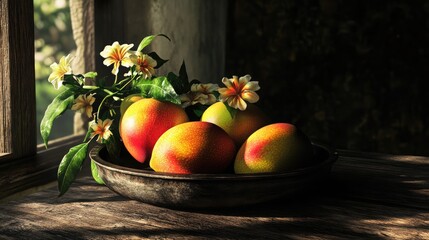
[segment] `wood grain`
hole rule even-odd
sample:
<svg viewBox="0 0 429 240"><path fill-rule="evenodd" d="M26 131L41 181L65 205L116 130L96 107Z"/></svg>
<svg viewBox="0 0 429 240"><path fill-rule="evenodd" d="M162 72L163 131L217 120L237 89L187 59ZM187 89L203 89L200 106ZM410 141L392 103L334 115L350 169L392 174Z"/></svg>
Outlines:
<svg viewBox="0 0 429 240"><path fill-rule="evenodd" d="M95 71L95 59L96 51L95 53L94 12L94 0L72 0L74 1L69 1L70 5L71 22L73 31L73 37L77 47L72 68L75 73L84 73L92 71ZM74 134L84 134L86 133L89 120L84 113L76 112L74 116ZM86 79L86 84L91 84L90 79Z"/></svg>
<svg viewBox="0 0 429 240"><path fill-rule="evenodd" d="M34 33L33 10L33 2L30 0L19 1L3 0L0 5L1 53L1 62L0 66L1 82L1 90L0 125L0 152L7 153L11 153L10 158L14 158L32 155L36 153L36 131L33 130L36 123L35 91L34 50Z"/></svg>
<svg viewBox="0 0 429 240"><path fill-rule="evenodd" d="M8 1L0 1L0 82L1 80L0 92L0 153L12 153L12 142L8 140L11 139L11 130L10 126L11 122L8 117L10 114L10 89L9 78L10 80L9 61L9 20Z"/></svg>
<svg viewBox="0 0 429 240"><path fill-rule="evenodd" d="M185 61L190 80L195 79L205 82L221 83L221 79L225 76L225 52L226 42L227 0L210 1L190 0L129 0L125 1L113 0L95 0L95 19L96 53L101 52L106 45L110 45L115 41L128 44L133 43L135 49L142 39L147 36L161 33L169 36L172 41L162 38L157 39L143 52L148 53L154 50L161 58L170 60L157 71L157 75L166 75L169 71L178 74L181 64ZM97 61L96 66L100 76L109 76L110 68L106 68L101 61Z"/></svg>
<svg viewBox="0 0 429 240"><path fill-rule="evenodd" d="M33 156L17 159L13 161L8 161L0 162L0 200L1 200L14 194L18 194L22 191L31 191L32 188L47 184L57 180L57 169L62 157L66 154L70 147L74 146L82 142L83 136L81 135L59 139L57 142L53 141L50 145L49 150L41 150Z"/></svg>
<svg viewBox="0 0 429 240"><path fill-rule="evenodd" d="M179 0L173 1L165 0L147 1L148 12L148 16L140 15L140 22L145 22L144 17L149 26L145 29L134 30L134 26L127 24L131 28L126 31L128 39L135 39L135 41L140 41L144 32L152 34L163 33L170 37L172 41L170 42L164 39L159 39L152 44L149 49L156 52L161 56L169 60L163 67L159 69L159 74L166 75L171 71L177 74L183 61L185 62L190 80L197 79L202 82L221 83L222 77L233 77L231 76L225 76L225 61L227 6L227 0L208 1L192 0ZM125 9L132 13L126 14L127 18L135 18L133 12L139 8L132 6L131 1L127 1L128 5ZM134 6L141 4L141 0L134 0ZM140 37L135 35L140 33Z"/></svg>
<svg viewBox="0 0 429 240"><path fill-rule="evenodd" d="M181 239L429 239L429 207L422 201L429 198L428 174L424 174L427 169L428 159L415 162L422 169L416 168L412 160L397 155L390 165L388 157L378 158L366 158L364 153L359 156L341 156L334 167L329 183L315 192L299 197L273 201L248 207L189 211L183 211L157 207L121 197L104 186L98 185L89 177L80 178L63 197L57 198L57 190L53 188L31 195L25 198L0 205L0 239L23 239L27 238L48 239ZM403 175L407 176L405 181Z"/></svg>
<svg viewBox="0 0 429 240"><path fill-rule="evenodd" d="M385 204L405 206L425 210L429 210L429 158L420 156L408 156L377 154L366 154L347 156L345 152L339 152L344 156L334 166L335 175L329 191L339 197L346 197L356 199L363 199L367 201L379 202Z"/></svg>
<svg viewBox="0 0 429 240"><path fill-rule="evenodd" d="M111 68L107 67L103 64L103 60L99 54L103 50L106 45L112 45L113 41L118 41L119 43L124 44L124 8L124 4L122 0L94 0L94 30L96 38L95 39L95 52L96 56L95 69L99 76L111 76Z"/></svg>

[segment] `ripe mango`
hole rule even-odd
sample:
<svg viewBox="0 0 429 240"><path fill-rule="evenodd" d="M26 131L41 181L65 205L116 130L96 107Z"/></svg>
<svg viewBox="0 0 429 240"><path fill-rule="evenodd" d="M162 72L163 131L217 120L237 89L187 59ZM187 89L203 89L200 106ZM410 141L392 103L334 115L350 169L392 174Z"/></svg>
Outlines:
<svg viewBox="0 0 429 240"><path fill-rule="evenodd" d="M308 137L294 125L287 123L275 123L263 127L254 132L243 144L240 148L236 156L234 164L234 171L239 174L248 173L266 173L283 172L293 170L307 166L311 163L313 156L313 150L312 145Z"/></svg>
<svg viewBox="0 0 429 240"><path fill-rule="evenodd" d="M121 102L120 109L121 116L123 116L123 115L130 105L144 98L139 94L133 94L131 95L127 95L129 96L125 97L123 101Z"/></svg>
<svg viewBox="0 0 429 240"><path fill-rule="evenodd" d="M174 126L188 121L188 117L184 110L178 105L168 102L164 102L151 98L144 98L130 105L124 113L120 122L120 135L123 141L125 147L128 151L137 161L142 163L149 160L154 146L159 137L167 130Z"/></svg>
<svg viewBox="0 0 429 240"><path fill-rule="evenodd" d="M260 109L255 105L249 103L245 111L235 110L231 111L223 102L218 102L213 104L205 110L201 118L201 121L210 122L215 124L219 126L227 132L233 139L239 148L242 144L253 132L269 123L269 119L267 115Z"/></svg>
<svg viewBox="0 0 429 240"><path fill-rule="evenodd" d="M206 122L196 121L179 124L169 129L160 137L154 147L152 156L149 163L150 167L157 172L161 172L182 174L205 173L223 173L232 165L236 152L235 144L228 134L221 128L214 124Z"/></svg>

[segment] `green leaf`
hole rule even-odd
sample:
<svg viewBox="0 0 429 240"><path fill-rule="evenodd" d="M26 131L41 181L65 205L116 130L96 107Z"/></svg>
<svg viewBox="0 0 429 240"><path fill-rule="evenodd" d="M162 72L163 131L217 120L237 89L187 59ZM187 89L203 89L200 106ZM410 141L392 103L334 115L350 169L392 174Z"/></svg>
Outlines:
<svg viewBox="0 0 429 240"><path fill-rule="evenodd" d="M236 109L230 106L225 102L223 102L227 109L232 119L234 118L238 110L239 109Z"/></svg>
<svg viewBox="0 0 429 240"><path fill-rule="evenodd" d="M161 101L169 101L176 104L180 104L181 102L179 96L176 92L173 87L165 76L161 76L150 80L140 79L133 87L138 89L142 96L154 98Z"/></svg>
<svg viewBox="0 0 429 240"><path fill-rule="evenodd" d="M40 126L41 136L42 136L46 149L48 146L48 141L51 131L53 125L53 121L58 117L63 114L68 107L73 103L74 99L74 91L73 91L69 89L56 96L52 102L47 108L44 115L43 120L42 118Z"/></svg>
<svg viewBox="0 0 429 240"><path fill-rule="evenodd" d="M193 109L194 114L200 119L201 117L204 112L209 106L205 105L198 105L197 107Z"/></svg>
<svg viewBox="0 0 429 240"><path fill-rule="evenodd" d="M67 154L63 158L58 168L58 188L60 192L59 196L61 196L67 191L79 172L82 166L83 162L87 155L88 147L88 141L71 148Z"/></svg>
<svg viewBox="0 0 429 240"><path fill-rule="evenodd" d="M63 78L63 85L70 84L72 84L76 82L75 78L73 74L65 74Z"/></svg>
<svg viewBox="0 0 429 240"><path fill-rule="evenodd" d="M194 79L190 81L189 84L190 85L196 84L200 84L202 82L198 81L200 80Z"/></svg>
<svg viewBox="0 0 429 240"><path fill-rule="evenodd" d="M209 106L208 105L204 105L197 103L199 104L192 105L185 108L185 112L186 112L191 122L192 121L197 121L201 120L201 117L204 112Z"/></svg>
<svg viewBox="0 0 429 240"><path fill-rule="evenodd" d="M116 132L106 140L106 148L111 159L118 160L120 155L120 151L119 140L116 136L119 136L119 132L112 128L112 131Z"/></svg>
<svg viewBox="0 0 429 240"><path fill-rule="evenodd" d="M186 68L185 63L183 60L181 67L179 71L179 77L182 81L186 82L190 82L189 81Z"/></svg>
<svg viewBox="0 0 429 240"><path fill-rule="evenodd" d="M137 49L138 52L142 52L140 51L147 46L153 41L155 37L159 36L163 36L164 37L170 41L171 41L169 37L163 34L159 34L157 35L153 35L145 37L140 43Z"/></svg>
<svg viewBox="0 0 429 240"><path fill-rule="evenodd" d="M83 80L83 75L79 75L68 74L64 75L64 76L62 84L67 88L73 91L75 91L79 89L81 84Z"/></svg>
<svg viewBox="0 0 429 240"><path fill-rule="evenodd" d="M98 75L97 72L88 72L84 74L84 77L87 78L94 78Z"/></svg>
<svg viewBox="0 0 429 240"><path fill-rule="evenodd" d="M157 62L157 66L156 64L155 69L158 69L159 68L169 60L165 60L159 57L159 55L155 52L150 52L152 53L147 54L151 57Z"/></svg>
<svg viewBox="0 0 429 240"><path fill-rule="evenodd" d="M94 131L91 127L92 123L94 123L94 119L92 122L91 120L88 124L88 129L83 141L84 142L86 142L90 137L92 132L93 133Z"/></svg>
<svg viewBox="0 0 429 240"><path fill-rule="evenodd" d="M186 93L189 91L190 91L190 86L189 82L185 81L173 73L171 72L167 74L167 78L170 83L173 87L177 94L181 94Z"/></svg>
<svg viewBox="0 0 429 240"><path fill-rule="evenodd" d="M92 159L91 162L91 171L93 179L99 184L105 185L103 184L105 184L103 180L100 177L98 173L98 170L96 164Z"/></svg>

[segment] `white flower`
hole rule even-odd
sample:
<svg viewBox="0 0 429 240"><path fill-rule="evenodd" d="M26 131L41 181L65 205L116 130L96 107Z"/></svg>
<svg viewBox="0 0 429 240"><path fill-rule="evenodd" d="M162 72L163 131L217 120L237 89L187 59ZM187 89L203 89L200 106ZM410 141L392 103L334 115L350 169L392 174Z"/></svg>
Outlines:
<svg viewBox="0 0 429 240"><path fill-rule="evenodd" d="M129 55L130 55L128 51L135 45L131 44L124 44L120 45L116 40L112 45L107 45L104 49L100 54L105 59L103 62L104 65L109 66L112 64L114 65L112 70L112 74L117 75L119 70L119 66L121 65L125 67L129 67L133 65L132 61L130 60Z"/></svg>
<svg viewBox="0 0 429 240"><path fill-rule="evenodd" d="M100 119L99 118L96 124L95 121L92 122L90 126L91 127L93 131L91 134L91 138L96 137L94 136L98 135L97 142L102 143L103 140L107 140L112 134L113 133L109 129L113 121L114 120L107 119L103 121Z"/></svg>
<svg viewBox="0 0 429 240"><path fill-rule="evenodd" d="M250 75L246 75L239 78L237 76L233 76L233 78L229 79L225 77L222 80L226 87L227 88L219 88L218 90L220 94L219 99L223 102L227 102L229 106L244 111L247 107L246 101L250 103L254 103L259 100L259 96L255 91L260 89L259 85L257 81L250 81L251 77Z"/></svg>
<svg viewBox="0 0 429 240"><path fill-rule="evenodd" d="M62 85L63 80L65 74L68 74L72 72L71 65L72 57L68 54L65 58L64 56L60 59L59 63L54 62L54 63L50 65L51 70L52 68L52 72L50 75L48 79L48 81L52 83L55 89L59 89Z"/></svg>
<svg viewBox="0 0 429 240"><path fill-rule="evenodd" d="M81 94L83 95L79 95L78 98L75 99L74 104L71 108L71 110L79 111L81 112L85 112L89 119L90 117L91 119L93 109L92 105L95 101L96 99L92 96L96 94L92 94L86 95L88 96Z"/></svg>

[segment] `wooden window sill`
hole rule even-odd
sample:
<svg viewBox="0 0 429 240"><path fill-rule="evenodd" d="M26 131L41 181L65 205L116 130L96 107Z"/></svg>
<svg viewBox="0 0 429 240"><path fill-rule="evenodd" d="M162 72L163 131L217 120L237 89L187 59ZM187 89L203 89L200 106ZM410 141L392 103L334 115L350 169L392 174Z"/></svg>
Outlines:
<svg viewBox="0 0 429 240"><path fill-rule="evenodd" d="M49 148L45 150L44 146L38 146L38 151L36 155L18 159L3 159L0 163L0 200L4 201L29 192L39 191L41 186L47 185L47 183L50 187L57 178L57 169L60 162L64 155L68 152L69 148L78 144L82 141L83 137L82 135L75 135L56 140L49 144Z"/></svg>

